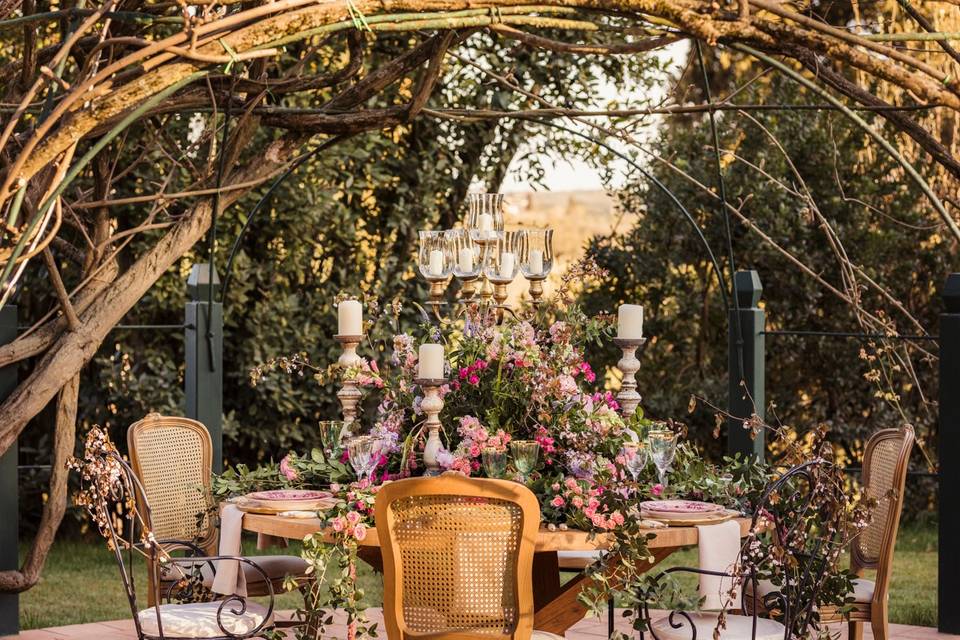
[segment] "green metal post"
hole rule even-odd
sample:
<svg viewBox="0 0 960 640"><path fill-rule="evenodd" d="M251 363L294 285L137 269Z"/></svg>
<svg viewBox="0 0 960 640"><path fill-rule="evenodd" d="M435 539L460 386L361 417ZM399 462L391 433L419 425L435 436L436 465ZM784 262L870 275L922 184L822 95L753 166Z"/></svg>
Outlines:
<svg viewBox="0 0 960 640"><path fill-rule="evenodd" d="M15 442L0 458L0 570L16 570L19 566L18 541L19 510L18 499L18 446ZM15 635L19 633L19 598L17 594L2 594L0 598L0 636ZM0 309L0 344L6 344L14 340L17 334L17 306L7 305ZM5 398L15 389L17 382L17 365L13 364L0 369L0 399Z"/></svg>
<svg viewBox="0 0 960 640"><path fill-rule="evenodd" d="M728 433L728 451L731 455L736 453L751 454L762 460L765 455L765 435L762 431L754 437L749 430L743 428L744 421L754 413L763 418L765 414L765 311L758 306L763 291L758 273L752 270L735 272L736 306L729 310L728 369L729 374L728 399L728 410L731 416L727 421Z"/></svg>
<svg viewBox="0 0 960 640"><path fill-rule="evenodd" d="M186 416L204 424L210 433L213 443L213 470L219 473L222 469L223 370L222 362L223 344L223 320L222 303L216 302L220 281L215 269L210 279L210 264L196 264L192 268L187 284L190 301L186 304L185 319L185 356Z"/></svg>
<svg viewBox="0 0 960 640"><path fill-rule="evenodd" d="M939 344L940 351L939 366L939 416L937 452L940 463L938 470L939 487L938 496L939 523L938 584L938 628L941 633L960 634L960 608L954 606L960 589L954 579L960 571L960 548L956 543L960 528L960 512L956 509L960 501L960 468L949 461L960 458L960 273L948 274L943 292L944 312L940 315Z"/></svg>

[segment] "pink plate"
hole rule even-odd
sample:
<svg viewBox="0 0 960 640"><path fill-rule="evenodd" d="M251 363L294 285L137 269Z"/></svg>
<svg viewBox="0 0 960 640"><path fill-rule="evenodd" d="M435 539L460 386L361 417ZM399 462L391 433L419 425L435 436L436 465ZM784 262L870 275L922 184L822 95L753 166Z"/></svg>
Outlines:
<svg viewBox="0 0 960 640"><path fill-rule="evenodd" d="M260 501L315 501L331 497L331 493L325 491L309 490L283 489L285 490L276 490L264 491L247 494L247 498Z"/></svg>
<svg viewBox="0 0 960 640"><path fill-rule="evenodd" d="M705 502L685 500L658 500L656 501L645 501L640 504L642 511L651 513L662 514L679 514L688 515L692 514L697 515L724 511L724 507L720 505Z"/></svg>

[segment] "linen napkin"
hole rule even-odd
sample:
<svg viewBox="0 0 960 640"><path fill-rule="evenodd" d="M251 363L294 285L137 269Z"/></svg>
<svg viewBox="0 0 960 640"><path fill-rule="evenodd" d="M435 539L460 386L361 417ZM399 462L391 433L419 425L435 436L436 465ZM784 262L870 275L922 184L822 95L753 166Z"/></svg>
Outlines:
<svg viewBox="0 0 960 640"><path fill-rule="evenodd" d="M244 513L236 505L227 503L221 508L220 521L221 526L219 544L219 555L227 555L238 556L241 551L241 543L242 525ZM237 595L245 597L247 594L245 574L241 569L239 561L231 560L218 560L216 564L216 572L211 588L214 592L225 595Z"/></svg>
<svg viewBox="0 0 960 640"><path fill-rule="evenodd" d="M698 525L699 569L732 573L740 553L740 523L734 519L722 523L710 525ZM732 601L728 597L728 593L734 585L734 579L703 574L699 578L699 594L704 600L702 610L718 610L727 607L739 607L740 589L737 584Z"/></svg>

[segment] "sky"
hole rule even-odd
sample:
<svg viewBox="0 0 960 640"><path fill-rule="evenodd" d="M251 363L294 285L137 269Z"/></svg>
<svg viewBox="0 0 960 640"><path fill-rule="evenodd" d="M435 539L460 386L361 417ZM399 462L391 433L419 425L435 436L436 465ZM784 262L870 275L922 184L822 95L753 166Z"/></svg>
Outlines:
<svg viewBox="0 0 960 640"><path fill-rule="evenodd" d="M598 172L587 164L575 158L567 159L547 157L542 163L546 173L542 186L532 184L520 178L516 171L516 160L512 166L500 190L506 193L537 191L593 191L608 188L616 189L619 185L615 177L612 184L604 185ZM680 41L655 52L659 57L670 62L668 73L674 73L679 67L679 63L686 59L686 48L690 45L685 41ZM619 96L626 102L635 104L648 102L655 103L663 98L665 91L655 91L651 94ZM621 94L622 88L607 82L602 91L596 104L604 104ZM640 135L645 138L655 132L655 127ZM573 127L583 126L567 121L560 121L567 125ZM627 175L626 167L624 165L617 175ZM669 83L665 82L661 86L665 90Z"/></svg>

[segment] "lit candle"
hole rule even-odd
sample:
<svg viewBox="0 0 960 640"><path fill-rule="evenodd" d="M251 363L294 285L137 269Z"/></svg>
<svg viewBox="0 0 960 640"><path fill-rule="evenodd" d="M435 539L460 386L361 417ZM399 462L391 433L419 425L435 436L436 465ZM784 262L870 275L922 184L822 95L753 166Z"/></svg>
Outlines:
<svg viewBox="0 0 960 640"><path fill-rule="evenodd" d="M529 270L532 274L537 275L541 274L543 271L543 251L536 249L531 249L529 253Z"/></svg>
<svg viewBox="0 0 960 640"><path fill-rule="evenodd" d="M339 335L348 336L359 336L363 334L362 325L362 304L356 300L344 300L338 304L338 331Z"/></svg>
<svg viewBox="0 0 960 640"><path fill-rule="evenodd" d="M461 272L468 273L473 271L474 259L474 251L470 248L461 248L459 251L458 258L459 268Z"/></svg>
<svg viewBox="0 0 960 640"><path fill-rule="evenodd" d="M491 214L483 213L478 216L477 221L477 227L479 231L484 232L489 232L493 230L493 218Z"/></svg>
<svg viewBox="0 0 960 640"><path fill-rule="evenodd" d="M443 379L444 375L444 348L442 344L424 343L419 348L418 377L422 379Z"/></svg>
<svg viewBox="0 0 960 640"><path fill-rule="evenodd" d="M500 264L499 277L502 279L512 279L515 265L515 254L511 252L502 252L500 255Z"/></svg>
<svg viewBox="0 0 960 640"><path fill-rule="evenodd" d="M428 272L430 275L438 277L442 275L444 267L444 258L443 251L435 249L430 251Z"/></svg>
<svg viewBox="0 0 960 640"><path fill-rule="evenodd" d="M643 337L643 308L641 305L623 304L619 306L618 315L618 337L626 339L639 339Z"/></svg>

